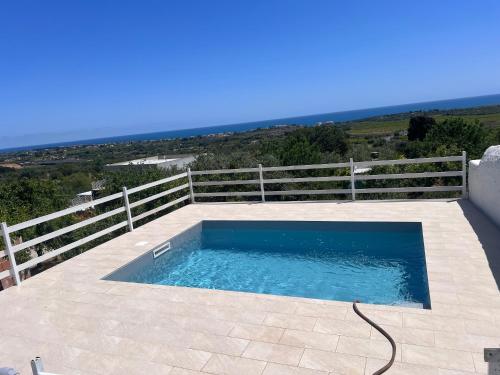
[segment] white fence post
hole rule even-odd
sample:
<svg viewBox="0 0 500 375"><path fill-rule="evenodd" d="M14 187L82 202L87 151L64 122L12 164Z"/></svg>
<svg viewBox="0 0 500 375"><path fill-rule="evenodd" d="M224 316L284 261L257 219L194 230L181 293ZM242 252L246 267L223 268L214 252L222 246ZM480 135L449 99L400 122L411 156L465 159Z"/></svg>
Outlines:
<svg viewBox="0 0 500 375"><path fill-rule="evenodd" d="M467 198L467 176L466 178L467 172L466 151L463 151L462 154L462 198Z"/></svg>
<svg viewBox="0 0 500 375"><path fill-rule="evenodd" d="M129 231L133 231L134 229L133 224L131 211L128 197L127 188L124 186L122 189L123 195L123 199L126 212L127 216L127 220L129 229Z"/></svg>
<svg viewBox="0 0 500 375"><path fill-rule="evenodd" d="M191 170L190 168L187 168L187 173L189 186L190 192L191 203L195 203L195 199L193 185L192 179Z"/></svg>
<svg viewBox="0 0 500 375"><path fill-rule="evenodd" d="M259 164L259 177L260 181L261 197L261 201L264 202L265 202L265 193L264 186L263 171L262 164Z"/></svg>
<svg viewBox="0 0 500 375"><path fill-rule="evenodd" d="M15 281L16 285L20 285L21 281L17 265L15 258L15 255L12 249L12 245L7 225L5 222L1 222L1 228L5 246L5 251L9 259L11 266L10 272Z"/></svg>
<svg viewBox="0 0 500 375"><path fill-rule="evenodd" d="M356 192L355 194L355 169L354 165L353 158L350 158L350 165L351 183L351 193L353 202L356 198L355 197Z"/></svg>

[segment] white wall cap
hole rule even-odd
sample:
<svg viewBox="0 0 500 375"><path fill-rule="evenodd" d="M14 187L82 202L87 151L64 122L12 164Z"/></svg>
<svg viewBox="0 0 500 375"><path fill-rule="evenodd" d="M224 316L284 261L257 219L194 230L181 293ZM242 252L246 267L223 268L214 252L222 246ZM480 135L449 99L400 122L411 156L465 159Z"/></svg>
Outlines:
<svg viewBox="0 0 500 375"><path fill-rule="evenodd" d="M488 167L494 166L500 169L500 145L496 145L494 146L490 146L484 153L481 159L481 166L490 166Z"/></svg>

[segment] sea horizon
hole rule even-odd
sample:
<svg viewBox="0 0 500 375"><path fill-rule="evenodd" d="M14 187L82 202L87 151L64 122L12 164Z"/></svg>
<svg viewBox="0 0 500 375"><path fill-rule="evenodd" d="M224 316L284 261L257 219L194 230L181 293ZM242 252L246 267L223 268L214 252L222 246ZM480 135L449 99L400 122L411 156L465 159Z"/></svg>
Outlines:
<svg viewBox="0 0 500 375"><path fill-rule="evenodd" d="M292 125L313 126L319 123L328 122L342 123L367 119L380 116L439 110L465 109L500 104L500 94L479 96L413 103L370 108L308 115L239 123L169 130L154 132L118 135L114 136L85 139L5 148L0 149L0 153L36 150L54 148L130 142L135 141L149 141L204 136L214 134L243 132L282 125Z"/></svg>

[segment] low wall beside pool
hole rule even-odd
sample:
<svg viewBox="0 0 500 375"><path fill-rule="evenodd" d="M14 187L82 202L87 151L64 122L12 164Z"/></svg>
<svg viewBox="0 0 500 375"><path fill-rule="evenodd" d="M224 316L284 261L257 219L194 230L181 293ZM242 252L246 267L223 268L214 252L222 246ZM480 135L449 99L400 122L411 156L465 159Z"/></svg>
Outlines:
<svg viewBox="0 0 500 375"><path fill-rule="evenodd" d="M495 222L500 227L500 145L496 145L488 148L480 160L471 160L469 163L469 176L468 180L469 186L469 198L472 202Z"/></svg>

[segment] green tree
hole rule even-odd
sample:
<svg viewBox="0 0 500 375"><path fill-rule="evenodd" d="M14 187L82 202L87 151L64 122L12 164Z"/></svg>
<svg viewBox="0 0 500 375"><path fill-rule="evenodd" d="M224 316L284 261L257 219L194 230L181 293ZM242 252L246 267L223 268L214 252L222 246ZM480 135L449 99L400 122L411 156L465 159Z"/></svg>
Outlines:
<svg viewBox="0 0 500 375"><path fill-rule="evenodd" d="M308 128L309 132L309 140L311 144L318 146L321 152L332 152L342 156L346 154L348 150L348 136L346 132L342 129L336 126L316 126L318 127Z"/></svg>
<svg viewBox="0 0 500 375"><path fill-rule="evenodd" d="M408 139L411 141L419 140L422 141L426 136L428 132L436 123L435 119L431 117L425 116L417 116L410 118L409 122L408 133Z"/></svg>
<svg viewBox="0 0 500 375"><path fill-rule="evenodd" d="M286 138L285 142L283 143L280 155L280 158L282 165L289 165L312 164L319 163L321 159L321 153L319 147L311 144L305 136L301 134L296 134Z"/></svg>
<svg viewBox="0 0 500 375"><path fill-rule="evenodd" d="M461 118L450 118L438 123L432 127L425 137L424 141L430 145L433 152L440 150L439 154L455 154L460 151L465 150L468 154L469 158L480 158L488 144L487 133L483 126L477 120L471 122Z"/></svg>

